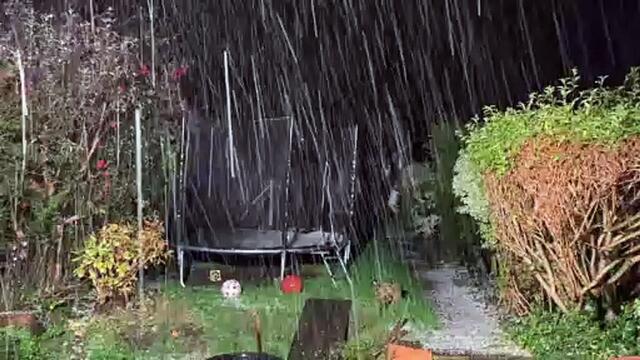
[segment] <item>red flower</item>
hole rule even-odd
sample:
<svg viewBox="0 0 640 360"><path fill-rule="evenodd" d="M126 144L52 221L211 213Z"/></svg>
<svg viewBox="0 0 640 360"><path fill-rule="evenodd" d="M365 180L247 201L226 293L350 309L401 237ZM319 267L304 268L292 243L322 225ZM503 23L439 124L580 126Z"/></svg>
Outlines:
<svg viewBox="0 0 640 360"><path fill-rule="evenodd" d="M149 66L145 64L143 64L139 70L139 75L145 77L149 76L151 72Z"/></svg>
<svg viewBox="0 0 640 360"><path fill-rule="evenodd" d="M179 67L175 70L173 75L173 79L177 81L179 80L187 74L187 68L186 66L183 66Z"/></svg>
<svg viewBox="0 0 640 360"><path fill-rule="evenodd" d="M96 168L99 170L105 170L108 166L107 160L101 159L97 161Z"/></svg>

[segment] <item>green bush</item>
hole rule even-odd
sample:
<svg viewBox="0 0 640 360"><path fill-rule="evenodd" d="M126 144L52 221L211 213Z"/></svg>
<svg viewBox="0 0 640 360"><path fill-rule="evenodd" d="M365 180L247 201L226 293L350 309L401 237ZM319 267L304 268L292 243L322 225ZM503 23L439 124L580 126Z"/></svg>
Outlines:
<svg viewBox="0 0 640 360"><path fill-rule="evenodd" d="M456 135L456 128L455 123L445 122L436 122L431 127L432 140L431 149L434 159L434 181L430 182L431 188L427 189L433 193L434 204L433 208L434 212L440 219L439 228L440 243L446 252L456 258L470 256L478 241L475 235L476 230L472 220L467 214L456 212L456 208L461 205L460 200L456 198L456 194L452 184L456 173L454 169L458 155L460 142ZM464 260L472 260L470 257Z"/></svg>
<svg viewBox="0 0 640 360"><path fill-rule="evenodd" d="M594 88L578 91L579 78L574 70L573 77L562 79L560 85L547 87L542 93L532 93L528 102L517 107L500 111L494 107L486 107L483 112L484 124L477 118L467 126L466 135L462 136L463 145L454 169L453 190L463 205L458 208L458 212L469 215L477 222L480 233L486 245L494 245L493 233L491 228L489 204L485 195L483 178L489 171L503 176L513 166L513 162L527 141L536 137L545 137L561 141L565 140L613 145L631 136L640 135L640 71L634 68L628 75L624 85L616 88L604 88L602 78Z"/></svg>
<svg viewBox="0 0 640 360"><path fill-rule="evenodd" d="M133 293L138 277L139 266L145 267L163 264L168 258L170 254L165 241L163 224L158 220L145 220L142 231L136 237L136 231L134 226L130 224L107 224L85 242L85 247L74 260L78 267L73 272L80 278L89 278L97 292L97 299L99 303L104 303L109 300L122 296L127 300Z"/></svg>
<svg viewBox="0 0 640 360"><path fill-rule="evenodd" d="M640 69L633 69L627 77L624 85L616 88L604 88L604 78L594 88L578 91L579 78L574 70L574 77L561 80L561 85L548 87L541 93L533 93L526 104L522 104L517 108L510 108L502 112L493 107L487 107L484 111L485 123L481 125L477 118L468 127L468 136L464 137L465 149L481 175L490 170L502 176L511 168L514 160L527 140L536 137L546 137L562 141L567 140L590 143L615 144L628 137L640 134Z"/></svg>
<svg viewBox="0 0 640 360"><path fill-rule="evenodd" d="M30 360L42 359L44 354L41 348L40 339L34 336L26 329L9 327L7 328L0 329L0 352L5 358L10 359L10 358Z"/></svg>
<svg viewBox="0 0 640 360"><path fill-rule="evenodd" d="M516 342L532 351L536 358L553 360L554 359L606 359L612 356L631 355L636 355L640 353L640 300L636 300L636 302L627 306L622 313L616 320L602 328L601 324L591 314L584 312L577 312L566 314L553 312L537 311L526 317L512 322L509 327L510 333Z"/></svg>
<svg viewBox="0 0 640 360"><path fill-rule="evenodd" d="M484 108L482 125L477 117L468 125L466 135L462 137L463 145L456 163L452 188L463 204L457 210L474 218L486 243L495 245L491 224L491 213L485 192L484 177L490 173L501 177L512 169L524 145L532 139L545 139L555 141L569 141L579 144L596 144L614 147L629 138L640 135L640 70L633 69L622 86L611 88L604 87L604 79L600 80L593 89L578 90L579 78L574 70L573 77L561 80L560 85L547 87L543 92L532 94L528 102L517 107L500 111L494 107ZM526 317L512 323L510 327L511 333L516 341L533 352L537 359L603 359L615 355L640 354L640 302L636 301L634 305L629 305L615 321L604 326L592 314L575 312L566 314L547 311L537 311ZM521 280L525 274L518 274Z"/></svg>
<svg viewBox="0 0 640 360"><path fill-rule="evenodd" d="M483 240L483 245L493 248L494 242L490 221L490 206L485 194L482 176L466 151L461 151L454 167L454 176L452 182L452 188L454 193L459 199L462 204L456 208L458 213L469 215L476 221L479 230L479 234Z"/></svg>

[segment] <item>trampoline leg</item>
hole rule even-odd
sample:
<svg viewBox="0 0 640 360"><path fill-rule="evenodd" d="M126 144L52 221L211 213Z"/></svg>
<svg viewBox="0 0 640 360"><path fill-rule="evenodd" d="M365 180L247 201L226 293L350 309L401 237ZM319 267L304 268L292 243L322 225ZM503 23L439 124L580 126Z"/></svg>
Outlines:
<svg viewBox="0 0 640 360"><path fill-rule="evenodd" d="M281 253L280 270L280 279L281 281L284 280L284 276L286 263L286 251L284 251Z"/></svg>
<svg viewBox="0 0 640 360"><path fill-rule="evenodd" d="M345 263L341 260L343 259L339 257L338 258L340 262L340 265L342 269L343 272L347 278L348 279L350 280L350 276L349 275L348 270Z"/></svg>
<svg viewBox="0 0 640 360"><path fill-rule="evenodd" d="M345 247L343 257L343 262L346 264L348 264L350 259L351 247L351 242L348 242Z"/></svg>
<svg viewBox="0 0 640 360"><path fill-rule="evenodd" d="M329 275L333 285L335 286L333 287L337 286L334 276L334 275L327 260L325 253L321 254L322 259L328 274Z"/></svg>
<svg viewBox="0 0 640 360"><path fill-rule="evenodd" d="M183 288L187 286L184 283L184 251L182 248L178 248L178 258L179 276L179 280L180 284Z"/></svg>

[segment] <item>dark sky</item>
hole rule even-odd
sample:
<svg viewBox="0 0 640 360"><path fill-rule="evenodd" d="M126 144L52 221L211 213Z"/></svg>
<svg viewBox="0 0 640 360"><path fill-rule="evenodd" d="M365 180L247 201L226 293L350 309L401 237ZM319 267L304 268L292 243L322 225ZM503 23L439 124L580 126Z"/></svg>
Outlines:
<svg viewBox="0 0 640 360"><path fill-rule="evenodd" d="M630 66L640 65L640 48L638 44L640 37L640 1L634 0L585 0L577 2L573 1L568 7L572 13L567 17L567 32L564 41L570 51L571 58L580 69L582 74L593 78L602 75L611 75L611 77L619 80L628 70Z"/></svg>
<svg viewBox="0 0 640 360"><path fill-rule="evenodd" d="M419 143L428 139L430 124L436 121L465 122L485 105L508 106L526 99L528 93L553 83L575 66L588 81L603 74L619 81L632 65L640 65L640 0L154 0L157 7L157 36L175 39L166 47L158 50L161 57L183 60L190 65L189 76L205 120L211 124L224 123L226 98L222 54L227 49L231 55L231 80L233 88L233 117L238 136L259 118L289 115L313 137L340 133L342 125L360 124L365 164L360 168L369 183L378 177L384 151L406 147L412 141ZM138 14L146 11L147 0L96 0L96 12L113 5L126 31L136 34ZM71 4L87 16L89 0L41 0L36 2L40 8L56 7L60 10ZM412 136L409 141L397 132L401 128Z"/></svg>
<svg viewBox="0 0 640 360"><path fill-rule="evenodd" d="M528 93L552 83L568 73L568 68L577 67L584 78L591 80L600 75L609 75L618 82L632 65L640 65L640 0L246 0L155 0L158 10L158 21L165 34L178 35L179 42L166 51L191 60L194 86L201 96L199 102L213 118L221 118L221 110L214 105L223 102L222 51L229 48L237 73L237 80L247 93L238 97L246 117L255 116L257 106L252 96L255 62L263 92L263 111L274 116L287 112L324 114L325 121L371 122L373 118L398 117L417 138L426 138L429 123L438 119L465 121L487 104L512 105L526 98ZM96 10L113 5L121 19L133 20L141 8L146 9L146 0L96 0ZM72 5L88 13L88 0L38 0L39 7L62 7ZM322 104L305 105L305 93L321 100ZM129 29L137 29L133 21Z"/></svg>

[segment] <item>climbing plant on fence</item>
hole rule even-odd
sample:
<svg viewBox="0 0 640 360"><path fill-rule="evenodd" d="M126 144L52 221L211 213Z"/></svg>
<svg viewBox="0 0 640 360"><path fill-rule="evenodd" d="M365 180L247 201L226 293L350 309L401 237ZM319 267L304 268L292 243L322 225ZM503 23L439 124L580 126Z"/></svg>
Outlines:
<svg viewBox="0 0 640 360"><path fill-rule="evenodd" d="M578 75L562 80L560 85L548 87L541 93L532 94L528 102L518 107L500 111L491 107L484 109L484 124L476 121L470 125L456 168L454 188L465 204L464 210L480 222L484 239L498 249L505 264L502 294L505 301L515 312L526 313L543 298L549 300L563 311L579 308L592 298L614 303L617 294L632 293L640 261L640 71L633 69L621 87L611 88L603 86L604 79L588 90L578 90Z"/></svg>

